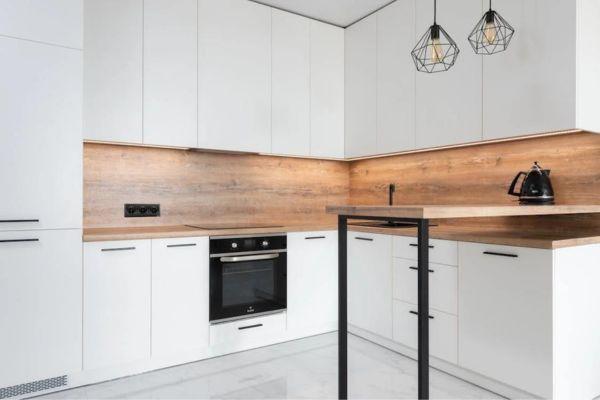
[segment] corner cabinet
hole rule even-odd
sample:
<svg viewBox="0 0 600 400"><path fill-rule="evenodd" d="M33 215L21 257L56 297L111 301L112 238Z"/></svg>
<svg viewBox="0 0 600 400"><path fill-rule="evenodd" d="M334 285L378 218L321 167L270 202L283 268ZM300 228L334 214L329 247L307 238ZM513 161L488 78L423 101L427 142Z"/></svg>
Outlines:
<svg viewBox="0 0 600 400"><path fill-rule="evenodd" d="M91 370L109 367L116 367L150 359L151 351L151 243L147 240L96 242L84 244L84 270L83 289L84 297L83 320L83 366L85 370Z"/></svg>
<svg viewBox="0 0 600 400"><path fill-rule="evenodd" d="M320 231L316 232L304 232L288 233L288 256L287 278L288 286L287 322L289 333L295 337L301 337L336 330L338 321L337 308L338 299L337 292L338 281L337 246L337 231Z"/></svg>
<svg viewBox="0 0 600 400"><path fill-rule="evenodd" d="M348 232L348 320L349 324L391 340L393 336L392 277L392 237L388 235L374 234L358 232Z"/></svg>

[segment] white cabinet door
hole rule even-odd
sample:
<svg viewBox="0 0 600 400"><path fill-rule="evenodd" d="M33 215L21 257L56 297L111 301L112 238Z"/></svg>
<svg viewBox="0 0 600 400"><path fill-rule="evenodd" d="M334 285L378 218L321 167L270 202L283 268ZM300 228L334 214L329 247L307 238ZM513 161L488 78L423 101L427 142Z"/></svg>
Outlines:
<svg viewBox="0 0 600 400"><path fill-rule="evenodd" d="M480 0L438 0L437 21L457 43L460 49L460 53L454 66L446 72L429 74L421 72L417 72L416 87L416 148L424 148L477 141L482 139L482 56L473 52L467 39L475 23L482 15L482 4ZM432 23L433 13L431 1L416 1L416 32L415 43ZM489 61L496 61L495 56ZM505 119L511 117L505 114Z"/></svg>
<svg viewBox="0 0 600 400"><path fill-rule="evenodd" d="M271 152L271 8L245 0L199 0L198 75L198 123L199 147L216 149L258 152Z"/></svg>
<svg viewBox="0 0 600 400"><path fill-rule="evenodd" d="M376 22L377 15L371 15L346 29L345 40L345 138L345 157L354 157L375 154L377 150L377 113L376 109L377 95L377 74L376 34L377 27Z"/></svg>
<svg viewBox="0 0 600 400"><path fill-rule="evenodd" d="M430 309L430 319L429 323L430 335L430 355L455 364L457 363L457 337L458 333L456 316L432 309ZM417 349L418 339L418 306L408 303L402 301L394 300L394 319L393 340L413 349Z"/></svg>
<svg viewBox="0 0 600 400"><path fill-rule="evenodd" d="M293 334L304 335L317 334L336 329L338 292L337 269L337 231L322 231L318 232L305 232L289 233L287 241L288 255L287 280L288 284L287 314L288 328Z"/></svg>
<svg viewBox="0 0 600 400"><path fill-rule="evenodd" d="M0 35L7 36L80 49L83 47L83 0L0 0Z"/></svg>
<svg viewBox="0 0 600 400"><path fill-rule="evenodd" d="M84 24L85 28L84 43L84 138L93 140L138 143L142 143L142 102L143 14L143 0L84 0Z"/></svg>
<svg viewBox="0 0 600 400"><path fill-rule="evenodd" d="M280 154L308 156L310 152L310 28L309 19L286 12L273 9L272 14L272 153Z"/></svg>
<svg viewBox="0 0 600 400"><path fill-rule="evenodd" d="M191 147L197 147L197 0L144 0L144 28L143 77L144 84L143 97L143 140L145 144Z"/></svg>
<svg viewBox="0 0 600 400"><path fill-rule="evenodd" d="M0 387L6 387L81 371L81 349L82 345L81 328L82 299L81 230L0 232L0 327L0 352L2 359L0 366Z"/></svg>
<svg viewBox="0 0 600 400"><path fill-rule="evenodd" d="M483 130L485 139L504 137L574 128L576 121L575 117L576 99L576 7L573 2L558 0L507 0L495 4L499 11L516 30L515 34L507 50L491 57L484 57L483 72Z"/></svg>
<svg viewBox="0 0 600 400"><path fill-rule="evenodd" d="M415 0L399 0L380 10L377 14L377 129L377 153L385 153L415 149L415 66L410 57L409 50L414 46L415 18Z"/></svg>
<svg viewBox="0 0 600 400"><path fill-rule="evenodd" d="M84 257L83 364L85 370L122 365L138 361L149 360L151 349L151 242L147 240L131 241L94 242L84 244Z"/></svg>
<svg viewBox="0 0 600 400"><path fill-rule="evenodd" d="M201 350L209 346L209 241L208 237L193 238L161 239L152 240L152 357L159 357L182 356L182 361L188 359L194 351Z"/></svg>
<svg viewBox="0 0 600 400"><path fill-rule="evenodd" d="M0 221L25 220L39 220L39 222L0 222L0 230L82 228L82 154L81 131L81 76L82 72L81 51L7 38L0 38L0 119L2 123L0 138L0 180L4 188L0 205Z"/></svg>
<svg viewBox="0 0 600 400"><path fill-rule="evenodd" d="M459 365L463 367L534 394L546 398L552 397L552 352L553 348L552 289L553 269L552 250L546 250L459 242Z"/></svg>
<svg viewBox="0 0 600 400"><path fill-rule="evenodd" d="M310 156L344 158L344 33L344 29L316 21L310 20Z"/></svg>
<svg viewBox="0 0 600 400"><path fill-rule="evenodd" d="M348 320L350 324L377 334L383 337L392 339L392 240L391 236L358 232L348 232Z"/></svg>

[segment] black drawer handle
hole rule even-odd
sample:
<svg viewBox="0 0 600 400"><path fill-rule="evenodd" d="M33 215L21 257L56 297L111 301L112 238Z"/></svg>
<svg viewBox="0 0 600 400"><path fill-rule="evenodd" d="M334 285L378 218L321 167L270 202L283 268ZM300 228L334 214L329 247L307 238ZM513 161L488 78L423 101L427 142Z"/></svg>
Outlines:
<svg viewBox="0 0 600 400"><path fill-rule="evenodd" d="M17 220L0 220L0 223L35 223L39 222L39 219L21 219Z"/></svg>
<svg viewBox="0 0 600 400"><path fill-rule="evenodd" d="M0 243L13 243L30 242L39 242L39 239L37 238L33 238L31 239L16 239L0 240Z"/></svg>
<svg viewBox="0 0 600 400"><path fill-rule="evenodd" d="M305 237L305 240L322 239L324 239L327 237L323 236L308 236L310 237Z"/></svg>
<svg viewBox="0 0 600 400"><path fill-rule="evenodd" d="M368 241L374 241L374 239L372 238L359 237L355 237L355 239L359 240Z"/></svg>
<svg viewBox="0 0 600 400"><path fill-rule="evenodd" d="M262 324L257 324L253 325L246 326L240 327L238 327L238 330L252 329L253 328L261 327L264 325Z"/></svg>
<svg viewBox="0 0 600 400"><path fill-rule="evenodd" d="M410 266L409 269L413 270L417 270L418 272L418 267L412 266ZM434 273L435 271L436 270L429 269L427 270L431 273Z"/></svg>
<svg viewBox="0 0 600 400"><path fill-rule="evenodd" d="M187 244L173 244L165 246L168 248L188 247L193 247L198 245L195 243L189 243Z"/></svg>
<svg viewBox="0 0 600 400"><path fill-rule="evenodd" d="M413 247L418 247L418 244L410 243L412 244L408 244ZM436 246L431 245L427 246L431 249L432 249Z"/></svg>
<svg viewBox="0 0 600 400"><path fill-rule="evenodd" d="M124 247L120 248L107 248L101 249L102 252L106 252L121 251L125 251L134 250L137 248L135 247Z"/></svg>
<svg viewBox="0 0 600 400"><path fill-rule="evenodd" d="M419 313L415 311L410 311L408 312L414 315L417 315L418 317ZM434 319L434 316L429 315L429 319Z"/></svg>
<svg viewBox="0 0 600 400"><path fill-rule="evenodd" d="M498 256L514 258L518 258L518 254L503 253L487 251L484 251L483 254L488 255Z"/></svg>

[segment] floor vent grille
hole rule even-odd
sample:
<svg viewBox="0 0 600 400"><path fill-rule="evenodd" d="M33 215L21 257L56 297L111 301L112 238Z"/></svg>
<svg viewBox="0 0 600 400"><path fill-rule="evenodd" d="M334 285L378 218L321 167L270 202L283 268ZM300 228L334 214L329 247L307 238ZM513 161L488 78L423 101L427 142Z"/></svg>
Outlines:
<svg viewBox="0 0 600 400"><path fill-rule="evenodd" d="M4 388L0 388L0 399L4 399L33 393L37 392L51 389L67 385L67 375L51 378L8 387Z"/></svg>

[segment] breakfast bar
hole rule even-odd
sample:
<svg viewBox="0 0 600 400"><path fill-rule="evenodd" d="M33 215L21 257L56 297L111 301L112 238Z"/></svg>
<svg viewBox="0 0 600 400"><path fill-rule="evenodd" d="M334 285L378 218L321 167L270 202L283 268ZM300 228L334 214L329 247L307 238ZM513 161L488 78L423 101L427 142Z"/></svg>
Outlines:
<svg viewBox="0 0 600 400"><path fill-rule="evenodd" d="M377 220L409 224L417 227L418 267L418 399L429 399L429 276L428 272L429 260L429 234L430 220L484 217L505 217L586 214L600 213L600 205L469 205L465 206L449 205L424 205L378 206L343 205L341 206L327 206L327 213L338 215L338 261L339 285L338 290L339 322L338 362L339 372L338 395L340 399L348 399L348 377L347 341L348 327L347 290L348 286L347 263L347 242L348 220Z"/></svg>

